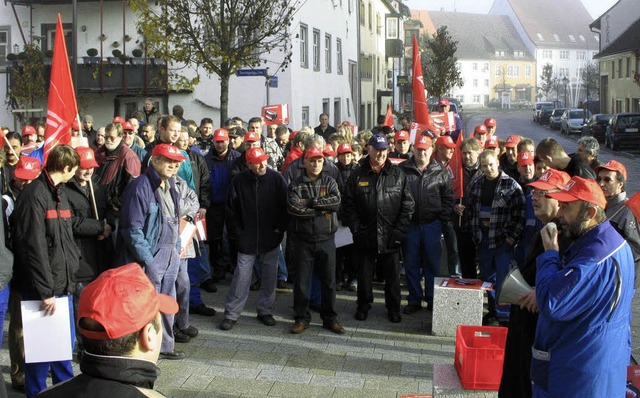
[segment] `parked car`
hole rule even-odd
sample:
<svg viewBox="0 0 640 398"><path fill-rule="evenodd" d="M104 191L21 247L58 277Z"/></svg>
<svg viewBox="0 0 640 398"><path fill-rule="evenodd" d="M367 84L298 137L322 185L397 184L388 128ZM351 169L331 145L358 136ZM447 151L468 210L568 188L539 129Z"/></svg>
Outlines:
<svg viewBox="0 0 640 398"><path fill-rule="evenodd" d="M561 118L560 125L560 132L564 134L582 134L582 128L584 124L586 119L590 117L589 112L579 108L566 109Z"/></svg>
<svg viewBox="0 0 640 398"><path fill-rule="evenodd" d="M554 108L550 116L549 123L549 127L553 130L559 129L560 125L560 121L561 117L566 110L565 108Z"/></svg>
<svg viewBox="0 0 640 398"><path fill-rule="evenodd" d="M537 123L539 123L539 114L543 107L549 107L553 108L554 104L551 102L536 102L534 107L533 110L533 121Z"/></svg>
<svg viewBox="0 0 640 398"><path fill-rule="evenodd" d="M584 125L582 133L584 135L590 135L597 139L600 142L604 142L608 125L612 116L611 114L593 114L587 121Z"/></svg>
<svg viewBox="0 0 640 398"><path fill-rule="evenodd" d="M545 125L549 123L550 118L551 114L553 111L553 106L549 106L551 107L542 107L540 111L539 112L538 119L538 123L542 125Z"/></svg>
<svg viewBox="0 0 640 398"><path fill-rule="evenodd" d="M640 113L620 113L612 115L605 137L605 145L614 150L618 150L621 146L626 145L636 147L640 146L640 135L639 131L640 127Z"/></svg>

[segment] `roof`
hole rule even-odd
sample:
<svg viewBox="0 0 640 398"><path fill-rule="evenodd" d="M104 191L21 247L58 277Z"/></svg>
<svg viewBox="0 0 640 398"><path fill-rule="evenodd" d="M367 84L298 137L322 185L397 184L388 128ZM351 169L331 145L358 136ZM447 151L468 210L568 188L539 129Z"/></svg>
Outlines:
<svg viewBox="0 0 640 398"><path fill-rule="evenodd" d="M422 24L420 31L422 34L426 33L433 34L437 31L430 17L429 11L425 10L419 10L411 9L411 18L415 20L420 21Z"/></svg>
<svg viewBox="0 0 640 398"><path fill-rule="evenodd" d="M594 20L589 26L592 29L596 29L600 30L601 28L601 20L604 15L605 15L619 4L621 0L619 0L601 15Z"/></svg>
<svg viewBox="0 0 640 398"><path fill-rule="evenodd" d="M599 43L594 33L590 31L589 25L593 20L580 0L564 0L560 1L554 0L506 0L513 10L516 17L522 25L529 39L539 48L554 48L579 49L590 48L595 49L599 48Z"/></svg>
<svg viewBox="0 0 640 398"><path fill-rule="evenodd" d="M489 59L534 61L534 57L529 51L519 36L515 28L507 16L451 12L428 12L435 27L446 26L452 38L458 42L456 57L461 60L468 59ZM522 52L523 56L515 57L513 52ZM503 55L496 55L496 52L502 52Z"/></svg>
<svg viewBox="0 0 640 398"><path fill-rule="evenodd" d="M601 52L597 54L594 58L600 58L611 55L629 52L639 49L640 45L640 18L630 25L628 29L617 38Z"/></svg>

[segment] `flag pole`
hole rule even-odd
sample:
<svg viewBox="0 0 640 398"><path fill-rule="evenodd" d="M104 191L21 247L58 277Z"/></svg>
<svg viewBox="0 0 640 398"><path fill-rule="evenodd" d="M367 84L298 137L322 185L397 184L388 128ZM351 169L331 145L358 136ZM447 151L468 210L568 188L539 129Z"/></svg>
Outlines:
<svg viewBox="0 0 640 398"><path fill-rule="evenodd" d="M98 214L97 207L95 199L94 190L92 180L92 178L90 178L88 182L89 182L90 191L92 204L96 220L99 220L99 216Z"/></svg>

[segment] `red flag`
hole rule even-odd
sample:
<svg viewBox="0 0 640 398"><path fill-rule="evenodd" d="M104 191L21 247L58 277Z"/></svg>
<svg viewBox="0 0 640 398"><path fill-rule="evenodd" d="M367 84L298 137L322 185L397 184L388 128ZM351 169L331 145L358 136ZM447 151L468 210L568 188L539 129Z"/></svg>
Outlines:
<svg viewBox="0 0 640 398"><path fill-rule="evenodd" d="M461 145L464 139L462 131L457 138L456 144L456 148L450 161L449 164L450 169L453 176L453 184L455 196L457 198L462 198L464 195L464 175L462 158L461 151Z"/></svg>
<svg viewBox="0 0 640 398"><path fill-rule="evenodd" d="M639 192L635 194L625 202L625 205L630 208L632 212L637 220L640 220L640 192Z"/></svg>
<svg viewBox="0 0 640 398"><path fill-rule="evenodd" d="M385 119L384 126L392 127L394 126L393 113L391 105L388 105L388 106Z"/></svg>
<svg viewBox="0 0 640 398"><path fill-rule="evenodd" d="M52 62L47 115L45 133L44 156L45 165L48 154L56 145L69 143L71 139L70 128L75 118L76 120L78 113L74 88L71 74L61 18L58 12L58 19L55 36L54 47L54 52Z"/></svg>
<svg viewBox="0 0 640 398"><path fill-rule="evenodd" d="M413 39L413 59L412 70L413 76L412 80L413 98L413 104L414 118L419 124L428 125L432 124L429 114L425 94L425 89L420 55L416 36L414 34Z"/></svg>

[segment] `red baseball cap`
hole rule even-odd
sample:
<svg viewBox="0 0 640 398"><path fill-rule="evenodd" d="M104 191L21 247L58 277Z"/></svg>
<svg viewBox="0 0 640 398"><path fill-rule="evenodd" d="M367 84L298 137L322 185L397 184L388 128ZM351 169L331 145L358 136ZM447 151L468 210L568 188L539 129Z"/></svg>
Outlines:
<svg viewBox="0 0 640 398"><path fill-rule="evenodd" d="M298 133L299 131L297 130L295 130L291 132L289 136L289 140L292 141Z"/></svg>
<svg viewBox="0 0 640 398"><path fill-rule="evenodd" d="M438 101L438 106L448 106L450 105L450 101L446 98L443 98Z"/></svg>
<svg viewBox="0 0 640 398"><path fill-rule="evenodd" d="M497 137L495 136L491 136L487 138L487 139L484 146L484 149L499 148L499 141Z"/></svg>
<svg viewBox="0 0 640 398"><path fill-rule="evenodd" d="M346 153L353 153L353 151L351 145L347 143L342 143L344 144L340 144L337 150L337 153L338 155Z"/></svg>
<svg viewBox="0 0 640 398"><path fill-rule="evenodd" d="M486 126L483 124L479 124L481 125L477 125L474 129L474 134L487 134L488 132Z"/></svg>
<svg viewBox="0 0 640 398"><path fill-rule="evenodd" d="M94 152L92 148L86 147L76 147L75 150L79 154L80 158L80 167L84 169L94 168L99 166L95 158Z"/></svg>
<svg viewBox="0 0 640 398"><path fill-rule="evenodd" d="M74 119L74 121L72 123L72 130L77 131L81 130L80 129L80 125L78 121Z"/></svg>
<svg viewBox="0 0 640 398"><path fill-rule="evenodd" d="M553 169L547 169L545 173L541 175L539 179L533 182L527 185L545 191L556 189L563 189L566 185L569 180L570 180L570 176L565 172Z"/></svg>
<svg viewBox="0 0 640 398"><path fill-rule="evenodd" d="M262 148L258 147L248 149L245 153L246 153L246 160L248 163L257 164L261 163L261 162L269 159L270 157L266 154Z"/></svg>
<svg viewBox="0 0 640 398"><path fill-rule="evenodd" d="M244 136L244 142L255 142L260 141L260 134L256 132L246 132Z"/></svg>
<svg viewBox="0 0 640 398"><path fill-rule="evenodd" d="M410 133L405 130L401 130L397 132L396 131L394 138L395 141L401 141L403 140L408 141L410 138Z"/></svg>
<svg viewBox="0 0 640 398"><path fill-rule="evenodd" d="M36 134L36 131L34 127L30 125L26 125L21 129L23 130L21 132L22 136L27 136L32 134Z"/></svg>
<svg viewBox="0 0 640 398"><path fill-rule="evenodd" d="M174 314L178 312L179 306L175 299L167 295L158 293L138 263L131 263L126 265L105 271L95 280L87 285L81 293L78 306L78 330L85 337L96 340L114 340L133 333L139 331L155 318L158 312L169 314ZM84 318L92 320L98 323L103 327L105 331L97 331L84 329L80 320Z"/></svg>
<svg viewBox="0 0 640 398"><path fill-rule="evenodd" d="M455 148L456 146L451 137L447 135L443 135L445 136L440 136L436 141L435 146L437 147L441 146L445 146L448 148Z"/></svg>
<svg viewBox="0 0 640 398"><path fill-rule="evenodd" d="M510 148L516 147L519 142L520 142L521 138L520 136L515 135L511 135L506 139L505 143L505 147Z"/></svg>
<svg viewBox="0 0 640 398"><path fill-rule="evenodd" d="M517 165L520 166L530 165L534 164L534 154L529 151L522 151L524 152L519 152L517 156Z"/></svg>
<svg viewBox="0 0 640 398"><path fill-rule="evenodd" d="M573 176L560 192L550 193L546 195L547 197L558 200L560 202L571 202L581 200L595 205L603 209L606 209L606 199L601 188L595 180L585 179L578 176Z"/></svg>
<svg viewBox="0 0 640 398"><path fill-rule="evenodd" d="M486 120L485 118L484 125L487 127L496 127L496 125L497 123L495 118L487 118Z"/></svg>
<svg viewBox="0 0 640 398"><path fill-rule="evenodd" d="M334 150L332 145L327 143L325 146L324 150L323 152L325 156L336 156L336 151Z"/></svg>
<svg viewBox="0 0 640 398"><path fill-rule="evenodd" d="M417 136L414 145L415 148L422 149L428 149L432 148L433 144L433 141L431 137L424 135L419 135L421 136ZM446 137L451 138L447 136L443 136L438 139Z"/></svg>
<svg viewBox="0 0 640 398"><path fill-rule="evenodd" d="M324 157L324 155L323 151L316 147L311 147L313 148L308 149L305 151L305 155L304 157L305 159L312 158Z"/></svg>
<svg viewBox="0 0 640 398"><path fill-rule="evenodd" d="M123 130L128 131L134 131L134 127L133 126L130 122L126 121L122 123L122 126Z"/></svg>
<svg viewBox="0 0 640 398"><path fill-rule="evenodd" d="M219 128L214 131L213 138L214 141L225 141L229 140L229 136L227 130L223 128Z"/></svg>
<svg viewBox="0 0 640 398"><path fill-rule="evenodd" d="M112 123L118 123L123 124L125 123L125 119L120 116L116 116L112 121Z"/></svg>
<svg viewBox="0 0 640 398"><path fill-rule="evenodd" d="M14 176L22 180L33 180L37 178L41 170L41 166L40 161L36 158L25 155L21 155L14 171Z"/></svg>
<svg viewBox="0 0 640 398"><path fill-rule="evenodd" d="M162 156L168 159L176 161L182 161L186 160L179 148L172 145L166 144L159 144L154 147L152 152L152 156Z"/></svg>
<svg viewBox="0 0 640 398"><path fill-rule="evenodd" d="M604 164L600 165L595 168L596 173L603 169L607 170L620 172L626 182L627 177L627 173L626 168L623 164L615 160L610 160Z"/></svg>

